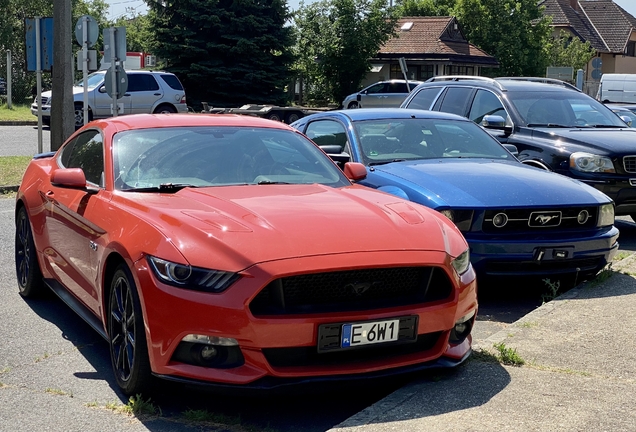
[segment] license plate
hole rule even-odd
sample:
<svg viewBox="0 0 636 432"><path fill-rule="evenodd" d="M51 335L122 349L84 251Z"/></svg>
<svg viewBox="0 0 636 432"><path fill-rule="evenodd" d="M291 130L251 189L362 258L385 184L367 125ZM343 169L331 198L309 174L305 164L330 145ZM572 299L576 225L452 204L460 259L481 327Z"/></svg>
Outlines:
<svg viewBox="0 0 636 432"><path fill-rule="evenodd" d="M341 347L346 348L365 345L374 344L398 340L400 324L400 319L393 320L359 323L343 324L341 336Z"/></svg>

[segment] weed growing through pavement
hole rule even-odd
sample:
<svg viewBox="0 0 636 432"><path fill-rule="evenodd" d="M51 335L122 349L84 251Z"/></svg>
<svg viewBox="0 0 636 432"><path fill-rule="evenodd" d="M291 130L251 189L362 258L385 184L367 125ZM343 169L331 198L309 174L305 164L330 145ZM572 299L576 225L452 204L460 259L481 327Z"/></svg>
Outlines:
<svg viewBox="0 0 636 432"><path fill-rule="evenodd" d="M591 286L595 286L608 280L614 273L612 269L612 262L608 263L606 267L604 267L590 283Z"/></svg>
<svg viewBox="0 0 636 432"><path fill-rule="evenodd" d="M99 406L98 402L96 401L91 401L93 402L89 402L85 403L85 406L92 408L95 408Z"/></svg>
<svg viewBox="0 0 636 432"><path fill-rule="evenodd" d="M503 364L513 366L522 366L525 362L518 353L516 349L506 347L505 342L501 342L493 345L497 350L499 354L499 359Z"/></svg>
<svg viewBox="0 0 636 432"><path fill-rule="evenodd" d="M6 373L10 371L11 369L10 367L6 367L0 370L0 374Z"/></svg>
<svg viewBox="0 0 636 432"><path fill-rule="evenodd" d="M613 261L620 261L630 256L632 254L629 252L622 251L618 253L617 253L613 259Z"/></svg>
<svg viewBox="0 0 636 432"><path fill-rule="evenodd" d="M560 279L553 283L550 279L546 278L542 280L548 287L548 292L541 295L542 305L553 300L558 296L560 287L561 286Z"/></svg>
<svg viewBox="0 0 636 432"><path fill-rule="evenodd" d="M45 391L46 393L63 396L68 395L71 397L72 397L72 393L68 393L60 389L48 388L46 388Z"/></svg>
<svg viewBox="0 0 636 432"><path fill-rule="evenodd" d="M536 327L539 325L538 322L527 321L525 322L524 322L517 324L518 327L525 328L531 328Z"/></svg>

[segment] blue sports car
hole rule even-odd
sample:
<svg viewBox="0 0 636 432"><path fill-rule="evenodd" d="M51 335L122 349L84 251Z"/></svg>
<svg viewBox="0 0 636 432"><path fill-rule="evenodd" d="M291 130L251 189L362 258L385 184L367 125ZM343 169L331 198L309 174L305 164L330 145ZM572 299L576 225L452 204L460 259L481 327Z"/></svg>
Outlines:
<svg viewBox="0 0 636 432"><path fill-rule="evenodd" d="M573 275L579 281L594 275L610 262L618 247L619 230L614 226L614 203L606 195L574 179L522 164L513 156L514 146L505 147L478 125L462 117L445 113L397 108L330 111L306 116L291 125L305 134L341 165L349 161L363 163L367 168L367 176L358 183L434 208L452 220L470 244L471 262L480 276L549 276Z"/></svg>

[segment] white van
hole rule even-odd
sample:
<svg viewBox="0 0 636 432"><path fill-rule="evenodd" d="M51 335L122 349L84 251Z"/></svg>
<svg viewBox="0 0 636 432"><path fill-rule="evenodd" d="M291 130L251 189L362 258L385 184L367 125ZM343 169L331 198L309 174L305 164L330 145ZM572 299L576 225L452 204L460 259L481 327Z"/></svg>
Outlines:
<svg viewBox="0 0 636 432"><path fill-rule="evenodd" d="M609 73L602 75L599 88L596 99L604 103L612 102L617 103L636 103L636 74L613 74Z"/></svg>

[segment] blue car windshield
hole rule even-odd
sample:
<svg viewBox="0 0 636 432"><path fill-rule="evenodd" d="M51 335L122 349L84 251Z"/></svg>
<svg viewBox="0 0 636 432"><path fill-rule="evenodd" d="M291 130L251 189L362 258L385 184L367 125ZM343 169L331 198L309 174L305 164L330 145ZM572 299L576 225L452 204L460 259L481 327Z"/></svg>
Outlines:
<svg viewBox="0 0 636 432"><path fill-rule="evenodd" d="M238 185L302 184L320 184L336 187L347 186L351 184L336 165L310 141L295 132L268 128L234 127L198 127L173 127L130 130L117 133L113 140L113 157L116 189L132 191L177 190L184 187L200 187Z"/></svg>
<svg viewBox="0 0 636 432"><path fill-rule="evenodd" d="M393 118L358 121L354 123L354 127L363 161L367 165L376 165L395 161L448 158L483 158L505 160L516 160L495 138L471 121L448 119L429 119L413 118L397 119Z"/></svg>

